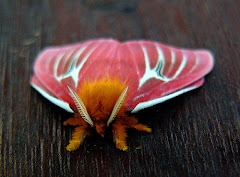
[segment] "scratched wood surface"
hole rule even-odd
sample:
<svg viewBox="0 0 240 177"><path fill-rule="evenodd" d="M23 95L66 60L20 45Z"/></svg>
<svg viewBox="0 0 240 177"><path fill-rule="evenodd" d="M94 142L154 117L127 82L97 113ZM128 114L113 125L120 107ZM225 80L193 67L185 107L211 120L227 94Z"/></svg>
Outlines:
<svg viewBox="0 0 240 177"><path fill-rule="evenodd" d="M14 1L2 0L0 4L0 127L0 176L240 176L240 74L239 70L240 66L240 0L205 0L201 1L189 0L143 0L120 4L116 1L108 7L100 4L96 5L89 1L85 1L84 6L80 0L47 0L43 1L31 0ZM63 121L72 116L45 99L30 86L29 82L35 57L41 49L47 46L65 44L97 37L111 37L122 41L132 39L149 39L181 47L210 49L215 55L216 61L214 70L207 76L204 86L199 89L180 96L164 103L142 111L136 115L142 123L149 125L153 130L151 134L130 131L128 140L129 150L124 152L117 150L111 140L111 134L104 139L98 136L88 138L79 149L73 152L67 152L65 148L68 142L73 129L63 126Z"/></svg>

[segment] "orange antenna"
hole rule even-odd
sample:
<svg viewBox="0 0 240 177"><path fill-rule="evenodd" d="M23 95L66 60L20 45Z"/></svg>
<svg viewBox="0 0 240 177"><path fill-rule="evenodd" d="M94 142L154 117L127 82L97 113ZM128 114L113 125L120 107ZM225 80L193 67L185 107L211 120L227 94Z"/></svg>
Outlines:
<svg viewBox="0 0 240 177"><path fill-rule="evenodd" d="M107 122L107 126L109 126L109 124L113 121L120 109L125 98L128 88L127 86L120 96L114 107L110 117Z"/></svg>
<svg viewBox="0 0 240 177"><path fill-rule="evenodd" d="M87 111L85 106L84 105L82 101L76 92L73 90L68 86L67 86L70 92L71 92L71 96L74 101L77 108L82 118L88 123L92 126L93 124L93 122L90 117Z"/></svg>

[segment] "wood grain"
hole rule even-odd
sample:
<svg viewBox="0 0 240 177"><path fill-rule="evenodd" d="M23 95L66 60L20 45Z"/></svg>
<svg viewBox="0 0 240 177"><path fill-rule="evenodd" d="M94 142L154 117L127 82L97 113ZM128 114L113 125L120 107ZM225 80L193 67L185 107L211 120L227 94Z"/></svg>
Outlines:
<svg viewBox="0 0 240 177"><path fill-rule="evenodd" d="M50 0L41 1L33 0L12 1L2 0L0 4L0 122L0 176L240 176L240 169L240 71L240 34L240 0L206 0L202 1L186 0L179 1L153 0L141 0L136 8L130 7L106 9L83 6L80 1ZM210 49L215 55L216 60L214 69L206 78L205 84L201 88L140 112L137 116L141 122L148 124L154 130L151 134L129 131L128 143L130 148L127 152L118 151L112 142L110 133L104 140L100 137L89 137L77 151L67 152L65 148L68 143L72 129L63 126L63 121L72 116L52 104L30 87L29 82L35 57L41 49L50 45L58 45L80 41L96 37L101 38L111 37L122 41L132 39L147 39L181 47Z"/></svg>

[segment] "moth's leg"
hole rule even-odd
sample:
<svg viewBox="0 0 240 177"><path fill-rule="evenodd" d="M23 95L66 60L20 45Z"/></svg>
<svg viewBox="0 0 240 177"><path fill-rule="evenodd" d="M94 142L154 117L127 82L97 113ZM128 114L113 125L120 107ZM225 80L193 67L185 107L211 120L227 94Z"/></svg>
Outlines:
<svg viewBox="0 0 240 177"><path fill-rule="evenodd" d="M66 147L68 151L72 151L77 149L83 142L85 138L89 133L88 124L81 118L79 114L75 113L73 118L70 118L62 124L67 125L78 126L74 129L74 133L72 135L72 139L70 141L68 146Z"/></svg>
<svg viewBox="0 0 240 177"><path fill-rule="evenodd" d="M77 126L86 126L87 124L80 116L78 113L75 113L73 118L70 118L63 123L66 127L68 125Z"/></svg>
<svg viewBox="0 0 240 177"><path fill-rule="evenodd" d="M76 127L73 134L72 135L72 139L70 141L68 146L66 147L68 151L73 151L77 149L83 142L85 138L88 134L88 127L86 126L80 126Z"/></svg>
<svg viewBox="0 0 240 177"><path fill-rule="evenodd" d="M148 126L141 124L137 124L135 125L131 125L131 128L134 128L139 131L151 132L152 131L151 128L148 127Z"/></svg>
<svg viewBox="0 0 240 177"><path fill-rule="evenodd" d="M133 117L128 117L128 122L127 120L128 128L133 128L139 131L142 131L151 132L151 128L148 127L148 126L141 124L139 124L137 119Z"/></svg>
<svg viewBox="0 0 240 177"><path fill-rule="evenodd" d="M72 118L70 118L63 123L65 126L70 125L75 126L79 125L79 120L78 120L74 117Z"/></svg>
<svg viewBox="0 0 240 177"><path fill-rule="evenodd" d="M112 128L113 135L113 139L116 144L116 148L120 149L121 150L125 151L129 148L128 147L126 143L126 140L127 136L126 129L127 127L121 124L117 123L113 123Z"/></svg>

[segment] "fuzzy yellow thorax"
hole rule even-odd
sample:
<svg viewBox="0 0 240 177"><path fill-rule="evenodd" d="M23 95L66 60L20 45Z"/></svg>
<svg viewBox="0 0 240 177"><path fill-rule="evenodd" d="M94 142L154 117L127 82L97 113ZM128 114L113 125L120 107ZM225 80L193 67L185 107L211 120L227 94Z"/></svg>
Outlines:
<svg viewBox="0 0 240 177"><path fill-rule="evenodd" d="M81 85L81 86L77 91L77 93L82 100L92 121L96 123L100 121L101 122L106 122L108 119L110 115L113 110L114 106L122 93L127 86L124 82L116 78L112 79L108 78L102 78L104 79L100 79L93 82L88 81L84 81ZM124 113L125 111L125 102L123 102L118 114Z"/></svg>

